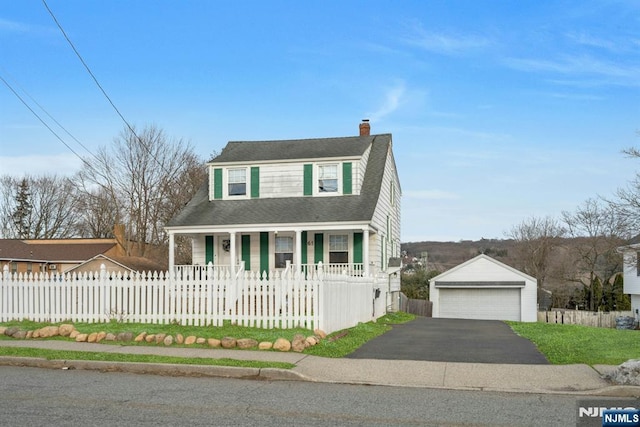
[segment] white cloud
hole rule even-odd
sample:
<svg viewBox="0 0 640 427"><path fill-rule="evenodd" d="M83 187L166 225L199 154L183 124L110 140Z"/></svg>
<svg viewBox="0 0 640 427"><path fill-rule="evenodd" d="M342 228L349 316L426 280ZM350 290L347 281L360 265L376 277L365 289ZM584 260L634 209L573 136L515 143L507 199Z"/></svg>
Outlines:
<svg viewBox="0 0 640 427"><path fill-rule="evenodd" d="M372 121L376 122L396 111L404 101L406 90L404 82L400 82L395 86L387 90L384 97L384 100L377 110L368 114L368 116Z"/></svg>
<svg viewBox="0 0 640 427"><path fill-rule="evenodd" d="M605 61L586 55L580 56L565 56L560 59L555 60L528 58L509 58L505 60L505 64L509 67L515 69L528 72L547 72L577 76L594 75L605 79L599 83L638 86L638 81L637 76L640 75L640 66L633 64L624 64Z"/></svg>
<svg viewBox="0 0 640 427"><path fill-rule="evenodd" d="M428 32L423 29L422 26L416 26L411 30L412 34L404 39L405 43L412 45L431 52L446 55L461 55L482 50L487 47L493 45L493 41L485 36L473 35L465 35L448 33Z"/></svg>

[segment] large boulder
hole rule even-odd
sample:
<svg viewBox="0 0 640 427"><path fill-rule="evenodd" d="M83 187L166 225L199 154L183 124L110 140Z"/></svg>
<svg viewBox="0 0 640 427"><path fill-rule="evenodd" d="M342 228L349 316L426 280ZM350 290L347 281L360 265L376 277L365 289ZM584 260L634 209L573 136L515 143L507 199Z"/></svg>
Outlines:
<svg viewBox="0 0 640 427"><path fill-rule="evenodd" d="M59 332L60 336L67 337L69 337L71 333L75 328L73 324L61 324L59 327Z"/></svg>
<svg viewBox="0 0 640 427"><path fill-rule="evenodd" d="M210 338L206 340L209 347L220 347L222 341L214 338Z"/></svg>
<svg viewBox="0 0 640 427"><path fill-rule="evenodd" d="M291 348L291 342L288 340L284 338L278 338L273 345L273 349L278 350L284 352L288 352Z"/></svg>
<svg viewBox="0 0 640 427"><path fill-rule="evenodd" d="M293 339L291 343L291 349L295 352L301 352L305 350L309 345L306 341L306 337L300 334L296 334Z"/></svg>
<svg viewBox="0 0 640 427"><path fill-rule="evenodd" d="M237 342L237 347L240 349L249 349L257 346L259 344L256 340L248 338L244 338L242 339L238 339Z"/></svg>
<svg viewBox="0 0 640 427"><path fill-rule="evenodd" d="M237 341L235 338L231 337L223 337L221 341L221 347L227 349L235 348L237 345Z"/></svg>
<svg viewBox="0 0 640 427"><path fill-rule="evenodd" d="M640 386L640 359L631 359L621 364L613 371L605 375L604 377L617 384L626 385Z"/></svg>

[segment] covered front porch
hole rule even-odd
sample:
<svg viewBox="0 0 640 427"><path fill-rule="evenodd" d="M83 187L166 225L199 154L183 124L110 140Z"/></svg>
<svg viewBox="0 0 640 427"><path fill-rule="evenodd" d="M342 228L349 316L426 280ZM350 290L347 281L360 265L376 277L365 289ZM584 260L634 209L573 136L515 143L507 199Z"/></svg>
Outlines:
<svg viewBox="0 0 640 427"><path fill-rule="evenodd" d="M183 275L188 272L195 275L206 274L207 268L222 274L234 275L241 271L251 271L262 275L274 271L285 271L289 269L308 271L321 265L324 273L345 273L349 275L367 276L375 274L381 270L380 256L376 256L377 252L378 233L367 224L342 224L329 227L323 226L293 226L249 227L237 228L209 227L205 229L168 229L169 237L169 270ZM192 265L175 265L175 238L176 234L192 238Z"/></svg>

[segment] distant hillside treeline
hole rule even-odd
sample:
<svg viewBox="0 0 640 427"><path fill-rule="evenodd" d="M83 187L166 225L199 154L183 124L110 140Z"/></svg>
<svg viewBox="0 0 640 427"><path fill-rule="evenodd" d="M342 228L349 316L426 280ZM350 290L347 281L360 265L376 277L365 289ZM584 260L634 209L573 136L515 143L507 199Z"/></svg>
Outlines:
<svg viewBox="0 0 640 427"><path fill-rule="evenodd" d="M436 270L443 272L480 254L485 254L507 264L510 264L509 256L515 254L516 241L512 240L486 239L475 241L465 240L457 242L438 242L432 241L403 243L400 248L406 255L405 263L409 262L413 258L421 258L423 253L427 252L427 262L429 270Z"/></svg>

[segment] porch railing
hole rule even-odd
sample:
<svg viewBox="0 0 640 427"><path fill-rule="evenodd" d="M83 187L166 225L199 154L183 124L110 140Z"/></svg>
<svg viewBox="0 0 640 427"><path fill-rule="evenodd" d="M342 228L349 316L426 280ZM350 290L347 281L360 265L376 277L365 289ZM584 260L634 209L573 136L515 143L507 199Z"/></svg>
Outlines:
<svg viewBox="0 0 640 427"><path fill-rule="evenodd" d="M231 265L214 265L211 263L207 265L178 265L174 266L174 271L176 279L181 280L203 280L211 278L212 279L222 279L230 277L231 273ZM245 264L243 260L240 264L235 267L236 277L240 272L244 271Z"/></svg>
<svg viewBox="0 0 640 427"><path fill-rule="evenodd" d="M287 267L287 270L296 271L300 271L306 275L320 271L326 275L337 275L356 276L360 277L364 276L364 264L360 263L340 264L325 264L321 262L317 264L303 264L298 267L296 265L292 264Z"/></svg>
<svg viewBox="0 0 640 427"><path fill-rule="evenodd" d="M282 273L292 273L298 271L302 272L305 276L316 273L321 271L324 275L342 275L358 277L364 276L364 264L360 263L340 264L325 264L321 262L317 264L303 264L299 266L289 263ZM178 265L173 267L178 280L197 280L210 278L219 279L228 277L230 274L230 265ZM241 262L235 269L237 275L244 271L244 262Z"/></svg>

